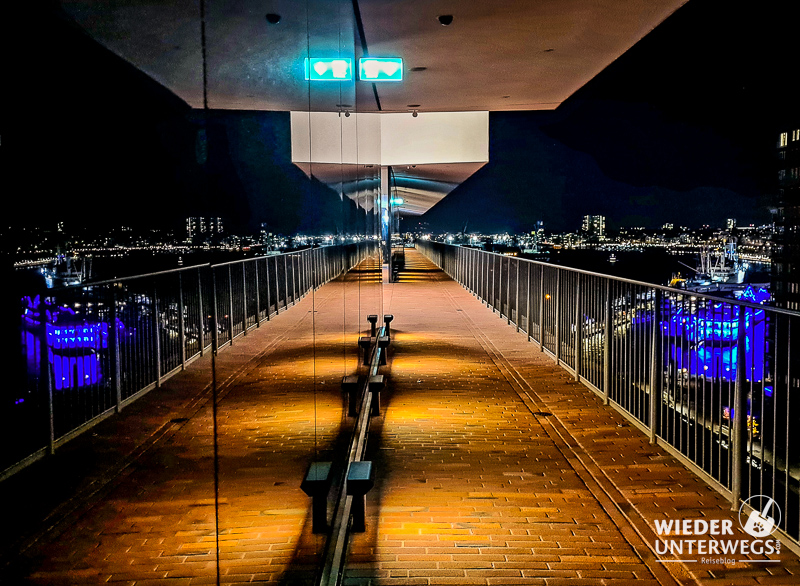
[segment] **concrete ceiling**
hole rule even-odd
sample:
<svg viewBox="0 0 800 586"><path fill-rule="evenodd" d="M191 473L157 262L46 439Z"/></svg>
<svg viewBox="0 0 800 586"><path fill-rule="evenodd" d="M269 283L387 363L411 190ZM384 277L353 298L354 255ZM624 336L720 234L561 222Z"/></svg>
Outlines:
<svg viewBox="0 0 800 586"><path fill-rule="evenodd" d="M415 103L420 111L508 110L553 109L665 19L687 0L507 0L500 2L474 0L358 0L366 44L371 56L403 56L406 78L403 83L378 85L378 94L383 111L405 111ZM266 110L336 110L336 104L347 103L360 111L378 110L370 83L318 85L310 89L303 79L302 61L309 53L329 56L362 54L351 0L205 0L209 104L210 108ZM157 80L194 107L203 107L200 1L196 0L62 0L63 8L94 38ZM436 16L451 13L453 24L442 27ZM280 14L279 24L268 24L265 13ZM359 85L356 105L354 85Z"/></svg>
<svg viewBox="0 0 800 586"><path fill-rule="evenodd" d="M480 0L342 0L205 0L207 88L209 109L299 111L336 111L344 108L362 112L451 111L552 110L663 21L687 0L507 0L499 3ZM65 11L90 35L198 109L203 107L203 65L199 0L61 0ZM371 56L402 56L405 66L403 83L325 82L309 83L303 80L303 57L362 57L364 46ZM447 169L434 167L395 169L398 189L406 191L409 213L422 213L465 178L463 168L449 178ZM280 23L270 25L265 17L268 12L280 15ZM437 16L453 15L452 25L442 27ZM363 39L353 5L358 7L363 27Z"/></svg>

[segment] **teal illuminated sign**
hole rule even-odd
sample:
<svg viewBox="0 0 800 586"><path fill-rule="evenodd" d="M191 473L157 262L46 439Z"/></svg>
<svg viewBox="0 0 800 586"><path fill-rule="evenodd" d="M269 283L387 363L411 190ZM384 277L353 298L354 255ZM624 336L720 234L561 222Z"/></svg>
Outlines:
<svg viewBox="0 0 800 586"><path fill-rule="evenodd" d="M403 63L402 58L361 58L359 61L359 79L362 81L372 81L376 82L383 81L402 81L403 77Z"/></svg>
<svg viewBox="0 0 800 586"><path fill-rule="evenodd" d="M348 81L352 80L352 60L348 58L331 58L327 59L317 58L305 58L304 64L305 80L332 81Z"/></svg>
<svg viewBox="0 0 800 586"><path fill-rule="evenodd" d="M402 198L391 198L390 200L390 204L393 205L401 205L405 202L404 201Z"/></svg>

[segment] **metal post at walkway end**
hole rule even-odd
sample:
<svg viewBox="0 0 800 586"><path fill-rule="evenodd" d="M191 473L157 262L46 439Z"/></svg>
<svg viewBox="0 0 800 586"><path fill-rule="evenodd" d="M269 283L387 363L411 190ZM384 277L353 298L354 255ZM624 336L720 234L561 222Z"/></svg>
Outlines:
<svg viewBox="0 0 800 586"><path fill-rule="evenodd" d="M561 352L561 316L560 312L561 306L561 270L557 268L556 277L555 311L555 347L554 349L556 365L560 362Z"/></svg>
<svg viewBox="0 0 800 586"><path fill-rule="evenodd" d="M606 279L605 308L604 341L603 346L603 392L604 404L608 406L610 399L611 375L611 355L613 336L612 324L613 322L612 314L611 279Z"/></svg>
<svg viewBox="0 0 800 586"><path fill-rule="evenodd" d="M653 293L653 306L651 330L650 381L649 418L650 444L656 444L657 440L660 408L662 400L661 385L662 378L661 355L659 342L660 338L659 334L661 318L662 291L656 288Z"/></svg>
<svg viewBox="0 0 800 586"><path fill-rule="evenodd" d="M746 384L746 344L745 329L746 325L744 308L739 306L737 341L737 351L736 378L734 394L734 408L731 414L732 455L731 486L731 511L737 511L743 494L744 473L745 469L747 446L747 393L745 388Z"/></svg>
<svg viewBox="0 0 800 586"><path fill-rule="evenodd" d="M40 377L39 384L40 390L45 397L47 402L47 451L48 455L53 455L55 451L55 420L54 411L53 380L50 362L50 354L48 337L47 332L47 312L46 301L47 299L46 290L43 290L39 297L40 300L38 309L40 324L40 340L39 367Z"/></svg>
<svg viewBox="0 0 800 586"><path fill-rule="evenodd" d="M112 285L112 295L109 330L109 341L112 369L111 378L114 391L115 405L115 412L119 413L122 408L121 385L120 356L120 347L118 320L117 296L116 287Z"/></svg>
<svg viewBox="0 0 800 586"><path fill-rule="evenodd" d="M574 380L579 383L581 375L581 368L582 332L582 320L581 293L581 276L579 272L576 276L577 280L575 303L575 337L574 342L575 346L574 351Z"/></svg>

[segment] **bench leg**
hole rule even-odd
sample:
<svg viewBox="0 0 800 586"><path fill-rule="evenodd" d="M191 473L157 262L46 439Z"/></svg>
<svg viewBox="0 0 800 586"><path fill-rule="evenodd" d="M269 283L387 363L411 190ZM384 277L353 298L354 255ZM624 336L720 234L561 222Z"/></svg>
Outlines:
<svg viewBox="0 0 800 586"><path fill-rule="evenodd" d="M380 392L377 390L372 391L371 411L371 415L376 416L380 416Z"/></svg>
<svg viewBox="0 0 800 586"><path fill-rule="evenodd" d="M351 512L352 518L351 531L356 532L365 532L366 495L353 495Z"/></svg>
<svg viewBox="0 0 800 586"><path fill-rule="evenodd" d="M316 534L321 533L326 533L328 528L327 519L327 493L316 495L312 498L312 533Z"/></svg>

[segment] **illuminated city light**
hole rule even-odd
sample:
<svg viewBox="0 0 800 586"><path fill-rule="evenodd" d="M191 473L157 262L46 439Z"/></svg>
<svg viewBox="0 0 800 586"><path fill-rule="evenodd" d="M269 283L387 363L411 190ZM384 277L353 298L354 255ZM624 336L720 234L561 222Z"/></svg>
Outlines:
<svg viewBox="0 0 800 586"><path fill-rule="evenodd" d="M402 81L403 77L403 63L402 58L361 58L359 61L359 79L363 81L373 81L377 82L386 81Z"/></svg>
<svg viewBox="0 0 800 586"><path fill-rule="evenodd" d="M305 80L318 81L348 81L352 80L352 60L348 58L322 59L320 58L305 58L304 63Z"/></svg>
<svg viewBox="0 0 800 586"><path fill-rule="evenodd" d="M765 347L767 321L765 311L747 307L714 304L687 315L684 307L677 307L667 320L660 322L663 336L673 339L667 349L669 361L679 370L683 370L690 375L703 375L715 378L733 379L739 365L739 355L737 344L739 333L739 312L744 311L745 336L744 361L742 365L746 370L749 380L756 382L763 380L765 369L765 357L755 349Z"/></svg>
<svg viewBox="0 0 800 586"><path fill-rule="evenodd" d="M33 372L37 371L40 358L40 337L35 333L41 326L41 310L44 309L45 326L49 361L53 365L54 389L59 390L80 387L101 382L102 372L98 352L108 349L109 323L104 321L89 322L82 320L71 307L50 305L47 299L42 309L41 299L38 295L34 297L26 296L21 299L24 305L22 317L25 328L22 335L29 370ZM124 333L125 327L118 318L115 323L119 332Z"/></svg>

